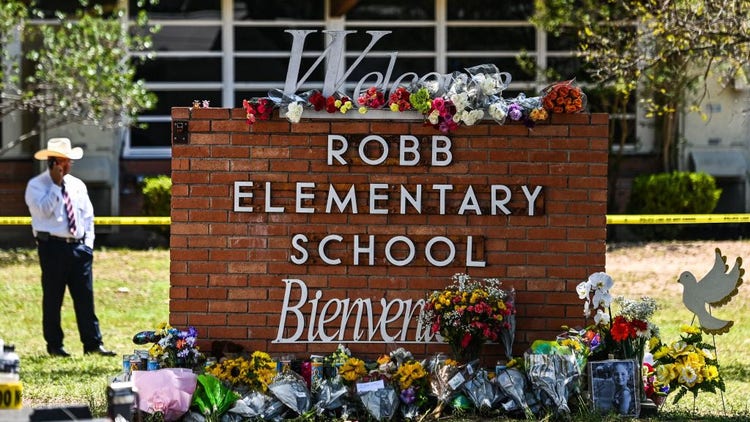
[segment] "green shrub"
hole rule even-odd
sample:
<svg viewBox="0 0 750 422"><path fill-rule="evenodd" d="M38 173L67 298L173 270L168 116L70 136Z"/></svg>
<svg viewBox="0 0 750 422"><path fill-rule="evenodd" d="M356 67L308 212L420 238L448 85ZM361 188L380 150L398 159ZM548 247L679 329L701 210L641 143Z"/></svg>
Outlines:
<svg viewBox="0 0 750 422"><path fill-rule="evenodd" d="M144 178L142 187L143 201L143 213L147 216L170 216L171 212L171 192L172 182L170 177L163 175Z"/></svg>
<svg viewBox="0 0 750 422"><path fill-rule="evenodd" d="M634 179L628 208L628 212L632 214L707 214L713 212L723 191L717 187L714 177L705 173L699 173L675 171L671 173L663 173L639 176ZM651 239L656 238L660 239L675 238L685 231L686 225L645 225L637 227L634 231L646 238Z"/></svg>

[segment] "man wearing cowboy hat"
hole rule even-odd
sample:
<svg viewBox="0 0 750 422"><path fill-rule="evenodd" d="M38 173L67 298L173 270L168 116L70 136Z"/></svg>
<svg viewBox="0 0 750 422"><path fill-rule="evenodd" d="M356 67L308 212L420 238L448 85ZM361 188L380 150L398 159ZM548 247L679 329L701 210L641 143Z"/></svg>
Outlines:
<svg viewBox="0 0 750 422"><path fill-rule="evenodd" d="M25 197L32 219L32 231L37 242L39 259L42 272L43 304L43 332L49 355L64 357L71 356L63 347L63 332L61 326L61 309L66 287L70 290L77 321L78 330L85 354L96 354L113 357L115 353L104 348L98 320L94 310L93 279L94 211L84 182L69 174L72 160L80 159L84 154L80 147L72 148L69 138L50 138L46 148L37 152L33 157L39 160L47 160L48 170L32 178L27 185Z"/></svg>

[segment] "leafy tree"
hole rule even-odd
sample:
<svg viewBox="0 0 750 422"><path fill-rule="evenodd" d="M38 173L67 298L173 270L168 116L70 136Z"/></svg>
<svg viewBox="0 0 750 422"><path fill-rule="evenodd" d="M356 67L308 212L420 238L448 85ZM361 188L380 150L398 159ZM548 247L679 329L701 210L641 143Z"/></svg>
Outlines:
<svg viewBox="0 0 750 422"><path fill-rule="evenodd" d="M675 167L678 119L680 111L698 111L706 94L708 78L714 77L722 84L726 84L738 77L746 77L743 73L750 61L750 8L746 0L536 0L536 10L533 22L556 36L566 29L575 28L579 38L579 51L596 81L621 87L623 92L632 92L638 88L640 100L649 115L656 118L657 141L660 145L660 157L663 170L668 171Z"/></svg>
<svg viewBox="0 0 750 422"><path fill-rule="evenodd" d="M88 7L86 0L81 0L81 8L70 16L58 12L53 23L29 24L29 18L41 12L27 7L23 0L4 0L0 10L0 47L3 61L8 64L0 72L0 92L2 96L0 118L16 110L31 112L39 125L49 128L71 123L79 123L109 128L126 126L133 123L140 111L155 106L156 96L147 90L143 81L135 79L135 63L130 54L150 48L150 31L130 32L124 10L105 11L100 5ZM38 134L38 130L32 130L0 151L0 156L22 141ZM146 12L140 11L136 23L137 28L148 28Z"/></svg>

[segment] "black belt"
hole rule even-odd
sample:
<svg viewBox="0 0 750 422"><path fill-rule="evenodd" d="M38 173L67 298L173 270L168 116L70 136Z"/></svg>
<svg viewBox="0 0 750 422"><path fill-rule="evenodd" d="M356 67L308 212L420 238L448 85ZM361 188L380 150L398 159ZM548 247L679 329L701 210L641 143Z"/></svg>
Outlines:
<svg viewBox="0 0 750 422"><path fill-rule="evenodd" d="M40 241L49 241L47 240L63 242L70 244L84 244L84 237L78 239L70 237L60 237L52 235L47 232L37 232L37 236L36 239Z"/></svg>

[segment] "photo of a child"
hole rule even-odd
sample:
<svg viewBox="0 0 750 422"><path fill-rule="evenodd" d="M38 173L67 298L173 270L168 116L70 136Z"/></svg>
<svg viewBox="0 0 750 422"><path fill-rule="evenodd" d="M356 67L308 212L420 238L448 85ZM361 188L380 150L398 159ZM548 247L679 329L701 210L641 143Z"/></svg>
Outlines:
<svg viewBox="0 0 750 422"><path fill-rule="evenodd" d="M589 363L590 385L592 401L595 409L602 413L616 413L621 415L638 416L639 410L639 401L636 392L636 362L632 360L608 360Z"/></svg>

